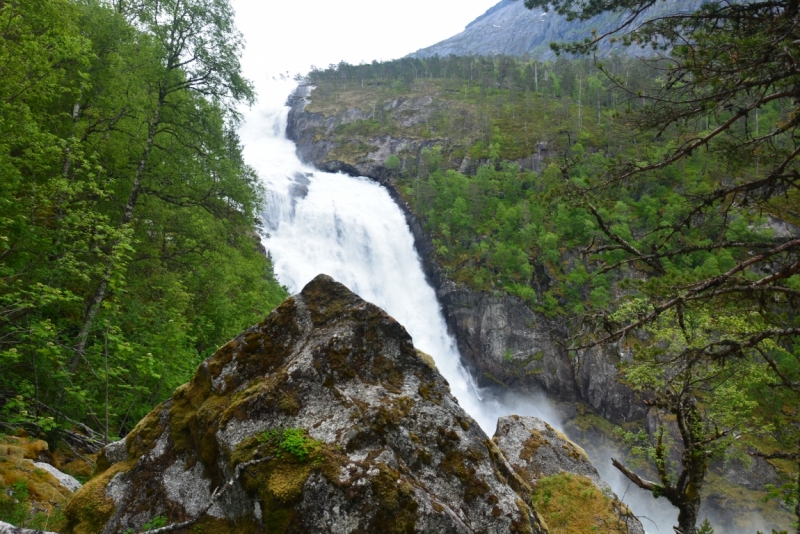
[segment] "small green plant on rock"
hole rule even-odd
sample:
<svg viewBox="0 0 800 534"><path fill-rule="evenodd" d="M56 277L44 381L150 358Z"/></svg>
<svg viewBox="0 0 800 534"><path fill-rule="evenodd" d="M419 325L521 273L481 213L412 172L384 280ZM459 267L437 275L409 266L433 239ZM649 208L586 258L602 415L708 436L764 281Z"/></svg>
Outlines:
<svg viewBox="0 0 800 534"><path fill-rule="evenodd" d="M392 154L387 157L385 164L386 168L391 172L395 172L399 170L401 166L401 162L398 156Z"/></svg>
<svg viewBox="0 0 800 534"><path fill-rule="evenodd" d="M300 428L289 428L285 429L275 429L261 433L257 438L260 443L275 445L276 455L280 457L284 453L288 454L303 462L307 461L309 457L321 444L321 442L309 437L304 429Z"/></svg>
<svg viewBox="0 0 800 534"><path fill-rule="evenodd" d="M167 518L163 516L156 516L143 525L139 531L144 532L151 530L160 528L166 526L167 522ZM134 534L137 532L132 529L128 529L122 534Z"/></svg>
<svg viewBox="0 0 800 534"><path fill-rule="evenodd" d="M20 480L11 484L9 490L3 492L0 496L0 520L4 521L17 526L22 525L28 516L30 507L29 496L29 488L27 482Z"/></svg>

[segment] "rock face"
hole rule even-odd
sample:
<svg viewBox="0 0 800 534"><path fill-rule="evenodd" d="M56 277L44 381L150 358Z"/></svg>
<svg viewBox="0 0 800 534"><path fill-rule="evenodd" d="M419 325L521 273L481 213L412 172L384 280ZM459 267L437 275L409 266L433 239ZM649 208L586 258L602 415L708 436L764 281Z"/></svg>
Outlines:
<svg viewBox="0 0 800 534"><path fill-rule="evenodd" d="M522 56L527 54L536 59L543 60L552 59L554 54L549 48L549 42L580 41L593 30L603 34L616 28L620 21L620 16L605 14L586 21L567 21L565 17L552 12L546 13L540 9L528 10L522 0L502 0L467 26L464 31L441 42L413 53L411 57L423 58L438 55L443 58L452 55L462 56L479 55L499 55ZM643 21L658 15L690 11L699 6L698 2L683 0L668 0L659 3L645 12L639 20ZM649 50L636 47L627 47L604 42L599 49L601 54L615 52L623 54L648 54Z"/></svg>
<svg viewBox="0 0 800 534"><path fill-rule="evenodd" d="M593 506L591 510L581 510L589 513L589 521L596 521L597 526L611 527L611 531L635 534L644 534L644 530L640 522L612 491L608 484L601 479L597 471L582 448L571 441L562 433L552 428L549 424L535 417L510 416L500 418L493 439L517 474L533 487L537 487L544 478L563 474L588 481L599 491L598 498L605 506Z"/></svg>
<svg viewBox="0 0 800 534"><path fill-rule="evenodd" d="M46 532L38 530L33 530L19 527L0 521L0 534L54 534L52 533Z"/></svg>
<svg viewBox="0 0 800 534"><path fill-rule="evenodd" d="M416 352L405 329L376 306L367 303L328 277L322 274L259 323L223 347L201 365L193 379L139 423L123 442L108 446L100 456L96 476L78 492L66 510L67 533L121 533L159 519L170 523L197 519L207 532L511 532L544 533L548 530L531 506L531 488L511 467L496 445L460 407L440 374Z"/></svg>
<svg viewBox="0 0 800 534"><path fill-rule="evenodd" d="M80 482L69 474L64 473L47 463L41 462L34 462L35 467L46 471L52 475L60 484L71 492L76 492L82 486Z"/></svg>

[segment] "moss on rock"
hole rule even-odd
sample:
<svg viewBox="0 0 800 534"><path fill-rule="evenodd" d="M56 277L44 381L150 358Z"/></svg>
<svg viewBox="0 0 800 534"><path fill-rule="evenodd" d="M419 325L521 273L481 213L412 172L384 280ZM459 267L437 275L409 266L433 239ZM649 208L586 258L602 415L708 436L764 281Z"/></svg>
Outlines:
<svg viewBox="0 0 800 534"><path fill-rule="evenodd" d="M499 473L487 447L488 438L460 407L434 366L417 352L404 328L380 309L365 302L328 277L320 276L272 312L268 318L227 344L199 366L194 378L139 423L123 443L111 446L99 456L97 474L69 506L65 534L119 533L138 529L158 514L170 524L208 512L189 532L287 532L349 531L366 532L457 532L466 524L483 530L488 521L494 531L545 532L528 507L514 504L522 499ZM229 481L231 489L209 510L212 492Z"/></svg>
<svg viewBox="0 0 800 534"><path fill-rule="evenodd" d="M614 501L603 493L589 478L569 473L560 473L540 479L533 496L533 505L542 515L552 531L564 534L585 534L591 532L613 532L628 533L626 521L618 515Z"/></svg>
<svg viewBox="0 0 800 534"><path fill-rule="evenodd" d="M133 468L135 461L131 460L126 462L116 464L106 469L101 473L95 476L81 488L67 505L65 512L65 521L62 532L74 534L98 534L103 531L106 524L113 515L116 507L114 501L106 495L106 486L117 474L124 473Z"/></svg>
<svg viewBox="0 0 800 534"><path fill-rule="evenodd" d="M0 520L16 524L23 523L35 526L57 517L72 497L72 491L65 487L49 472L36 466L34 461L51 460L48 444L44 441L29 437L9 436L1 435L0 440Z"/></svg>

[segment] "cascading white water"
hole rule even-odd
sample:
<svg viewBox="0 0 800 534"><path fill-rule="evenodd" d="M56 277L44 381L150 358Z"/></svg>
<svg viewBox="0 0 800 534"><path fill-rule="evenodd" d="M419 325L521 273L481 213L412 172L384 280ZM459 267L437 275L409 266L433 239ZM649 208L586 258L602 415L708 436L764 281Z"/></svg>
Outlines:
<svg viewBox="0 0 800 534"><path fill-rule="evenodd" d="M268 202L262 217L270 236L263 242L272 256L279 281L295 293L320 272L328 274L366 300L379 306L407 328L416 347L432 356L460 404L488 435L493 435L498 417L511 414L539 416L559 428L560 418L549 406L546 400L510 395L499 397L477 388L461 364L460 355L447 329L434 291L428 284L403 214L384 188L368 179L318 171L300 162L295 153L295 145L284 136L289 109L285 104L296 83L289 81L275 81L259 84L260 105L247 112L247 120L241 131L246 161L256 169L267 191ZM673 525L675 512L642 490L633 487L610 467L609 457L592 459L618 495L624 496L635 512L654 519L653 525Z"/></svg>
<svg viewBox="0 0 800 534"><path fill-rule="evenodd" d="M285 102L293 87L291 82L274 82L260 88L260 105L250 112L242 133L246 161L255 167L267 189L268 200L263 219L270 236L264 242L274 261L275 271L281 283L295 293L319 273L328 274L366 300L379 306L406 327L416 347L432 356L462 406L489 435L493 434L498 417L512 413L543 415L533 402L482 394L463 367L453 339L449 334L433 289L428 284L403 213L383 187L367 179L318 171L301 163L296 156L294 144L284 137L288 111Z"/></svg>

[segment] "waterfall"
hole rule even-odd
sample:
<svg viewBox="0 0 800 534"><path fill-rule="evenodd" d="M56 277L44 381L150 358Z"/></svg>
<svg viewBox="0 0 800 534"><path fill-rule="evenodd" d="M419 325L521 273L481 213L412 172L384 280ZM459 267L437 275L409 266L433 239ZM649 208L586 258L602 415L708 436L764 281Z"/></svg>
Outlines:
<svg viewBox="0 0 800 534"><path fill-rule="evenodd" d="M241 131L245 160L255 168L266 190L267 201L262 217L268 235L263 243L271 255L278 280L295 293L318 274L328 274L366 300L380 307L406 327L417 348L432 356L459 403L477 422L487 435L493 435L498 417L511 414L538 416L560 429L560 418L543 397L538 399L508 394L501 396L479 388L462 365L457 346L448 331L434 291L428 283L403 213L383 187L368 179L319 171L300 162L296 155L294 143L284 137L289 110L285 101L297 84L288 80L259 84L259 105L246 113L247 120ZM657 501L648 493L631 486L620 473L610 467L610 449L607 455L592 460L617 494L625 500L636 513L655 519L654 524L671 525L675 516L674 511L661 500Z"/></svg>
<svg viewBox="0 0 800 534"><path fill-rule="evenodd" d="M273 82L261 87L260 104L250 112L241 133L244 144L246 161L256 169L266 189L267 201L262 217L268 235L263 242L272 257L277 278L295 294L320 272L329 275L366 300L380 307L406 327L418 349L431 355L461 406L473 417L488 435L493 435L498 417L512 413L543 416L552 421L554 414L544 413L531 402L509 397L501 398L479 389L463 366L454 340L448 331L434 291L428 283L403 213L383 187L368 179L318 171L300 162L295 153L295 145L284 136L288 114L286 100L295 85L290 82Z"/></svg>

